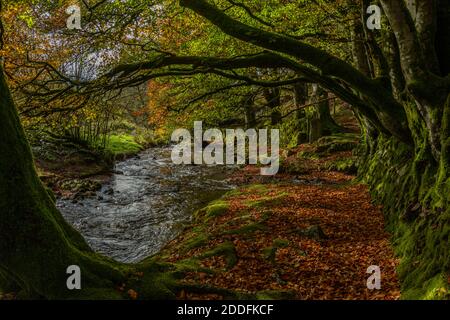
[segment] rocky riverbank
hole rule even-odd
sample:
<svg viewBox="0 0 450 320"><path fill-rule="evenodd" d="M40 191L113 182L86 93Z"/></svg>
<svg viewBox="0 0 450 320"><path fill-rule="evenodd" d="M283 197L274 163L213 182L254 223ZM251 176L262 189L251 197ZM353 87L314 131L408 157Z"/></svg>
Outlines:
<svg viewBox="0 0 450 320"><path fill-rule="evenodd" d="M46 186L51 189L57 198L68 199L75 201L94 196L101 186L109 181L114 172L114 164L116 160L124 160L130 157L136 156L144 147L134 143L129 147L122 147L122 152L117 151L113 158L110 154L62 140L49 139L40 141L34 143L32 147L39 176Z"/></svg>

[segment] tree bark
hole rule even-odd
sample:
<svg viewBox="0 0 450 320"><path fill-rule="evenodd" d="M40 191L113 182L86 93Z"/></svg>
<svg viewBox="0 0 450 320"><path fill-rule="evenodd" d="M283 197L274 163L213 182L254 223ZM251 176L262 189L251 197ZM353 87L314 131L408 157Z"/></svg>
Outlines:
<svg viewBox="0 0 450 320"><path fill-rule="evenodd" d="M294 105L297 110L295 115L296 119L295 132L296 130L296 140L297 144L308 142L308 136L305 110L301 107L307 104L308 98L308 85L303 83L299 83L293 86L294 96Z"/></svg>
<svg viewBox="0 0 450 320"><path fill-rule="evenodd" d="M321 128L320 132L320 136L330 135L341 132L344 132L344 128L338 125L332 117L330 111L329 94L324 90L320 87L318 87L315 94L315 98L317 102L316 108Z"/></svg>
<svg viewBox="0 0 450 320"><path fill-rule="evenodd" d="M245 112L245 120L246 128L255 128L257 123L256 122L256 114L255 109L253 103L254 101L253 96L245 97L243 100L243 104Z"/></svg>
<svg viewBox="0 0 450 320"><path fill-rule="evenodd" d="M267 88L263 90L263 94L270 112L271 125L276 125L280 123L282 119L282 117L281 112L277 109L280 107L281 103L281 89L279 88Z"/></svg>

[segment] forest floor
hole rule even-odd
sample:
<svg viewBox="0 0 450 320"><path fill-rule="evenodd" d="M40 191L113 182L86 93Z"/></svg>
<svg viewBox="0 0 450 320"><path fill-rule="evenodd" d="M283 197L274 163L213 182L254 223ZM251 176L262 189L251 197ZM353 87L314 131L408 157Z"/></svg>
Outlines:
<svg viewBox="0 0 450 320"><path fill-rule="evenodd" d="M399 283L395 271L399 261L395 257L389 242L389 235L384 229L384 219L380 207L372 203L367 187L355 181L353 159L348 138L339 137L337 144L325 138L315 145L302 145L285 153L283 172L275 177L259 177L259 168L249 166L236 173L232 180L242 186L194 214L194 223L161 251L160 258L173 263L194 266L183 281L188 284L225 289L244 294L256 294L257 298L294 299L398 299L400 295ZM371 274L365 273L371 264L381 268L381 290L369 290L366 283ZM181 299L223 299L221 294L201 294L182 291L177 297Z"/></svg>

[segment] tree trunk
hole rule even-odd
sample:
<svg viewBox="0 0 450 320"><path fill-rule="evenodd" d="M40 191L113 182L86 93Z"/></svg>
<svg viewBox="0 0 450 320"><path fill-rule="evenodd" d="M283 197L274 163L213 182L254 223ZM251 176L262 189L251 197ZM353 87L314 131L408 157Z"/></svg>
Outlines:
<svg viewBox="0 0 450 320"><path fill-rule="evenodd" d="M243 102L243 104L245 112L245 122L246 128L255 128L256 126L256 114L255 109L253 105L253 97L246 97Z"/></svg>
<svg viewBox="0 0 450 320"><path fill-rule="evenodd" d="M323 136L322 125L321 120L319 119L317 114L314 114L312 118L310 119L309 132L309 143L315 142L316 141Z"/></svg>
<svg viewBox="0 0 450 320"><path fill-rule="evenodd" d="M306 114L305 110L301 107L307 104L308 96L308 88L307 84L303 83L298 83L293 86L294 94L294 105L297 110L295 115L296 119L295 131L297 136L296 139L297 144L300 144L308 142L308 132Z"/></svg>
<svg viewBox="0 0 450 320"><path fill-rule="evenodd" d="M281 89L279 88L266 88L263 92L265 98L268 106L270 110L271 124L272 125L276 125L280 123L282 119L282 117L281 113L278 109L281 104Z"/></svg>
<svg viewBox="0 0 450 320"><path fill-rule="evenodd" d="M316 106L319 119L321 123L321 133L323 136L327 135L331 135L337 133L344 132L346 129L338 125L332 117L330 112L329 93L320 87L318 87L316 95L317 102L317 106Z"/></svg>

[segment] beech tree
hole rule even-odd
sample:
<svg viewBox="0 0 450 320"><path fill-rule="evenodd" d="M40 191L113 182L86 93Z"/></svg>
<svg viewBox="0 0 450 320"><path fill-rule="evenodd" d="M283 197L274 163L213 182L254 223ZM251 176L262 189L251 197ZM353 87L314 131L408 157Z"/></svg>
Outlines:
<svg viewBox="0 0 450 320"><path fill-rule="evenodd" d="M360 151L360 178L370 185L374 197L384 204L388 225L395 239L407 244L397 249L402 261L399 273L403 283L404 297L432 295L433 283L437 281L443 282L450 266L448 243L449 236L450 152L450 26L450 3L445 0L379 0L384 13L385 33L380 36L365 28L367 1L359 1L361 15L353 34L353 63L289 35L275 32L266 22L257 27L241 21L210 1L204 0L180 0L178 5L197 14L229 36L260 49L254 53L225 57L187 56L161 53L149 60L120 64L86 86L89 90L111 90L143 83L153 78L207 73L268 87L305 82L316 83L349 104L358 116L363 127L362 147ZM0 117L0 273L4 283L13 283L29 292L48 298L71 297L65 286L65 271L68 265L80 264L88 284L77 294L83 297L101 296L105 289L112 293L114 285L121 282L136 267L122 265L93 253L79 234L65 222L56 209L51 197L36 175L31 154L2 70L0 77L1 112ZM237 71L248 68L287 69L295 76L279 81L263 81L250 78ZM69 84L76 91L80 84Z"/></svg>

